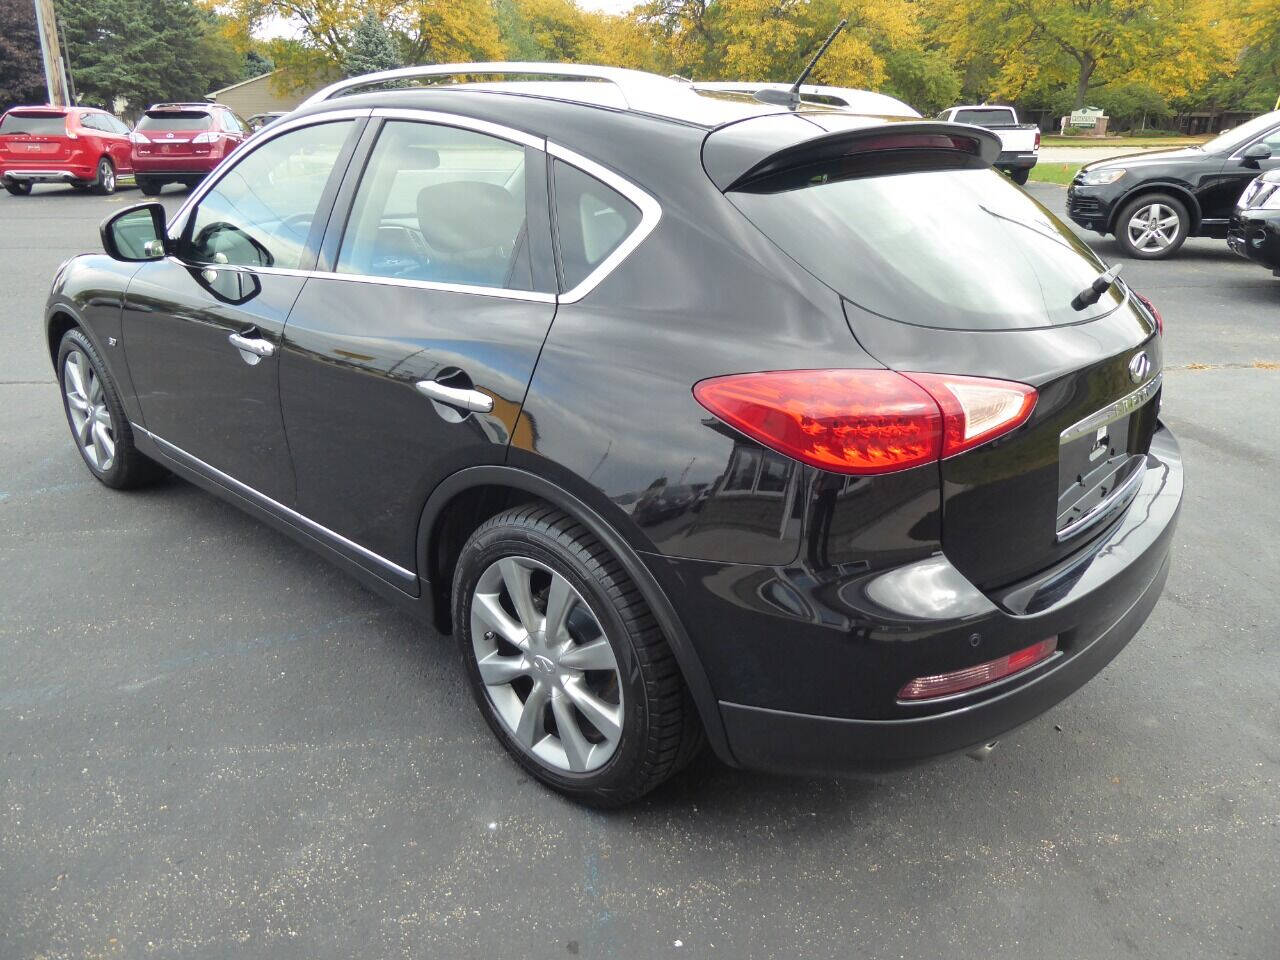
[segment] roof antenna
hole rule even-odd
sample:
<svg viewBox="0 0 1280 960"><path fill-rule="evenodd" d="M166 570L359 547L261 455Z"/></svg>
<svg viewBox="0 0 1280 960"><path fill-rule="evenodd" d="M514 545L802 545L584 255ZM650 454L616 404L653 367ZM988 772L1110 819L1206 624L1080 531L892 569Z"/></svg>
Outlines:
<svg viewBox="0 0 1280 960"><path fill-rule="evenodd" d="M798 78L788 91L765 89L756 92L754 96L758 101L785 105L794 108L801 104L800 88L810 75L816 65L838 35L848 24L847 18L842 18L818 49Z"/></svg>

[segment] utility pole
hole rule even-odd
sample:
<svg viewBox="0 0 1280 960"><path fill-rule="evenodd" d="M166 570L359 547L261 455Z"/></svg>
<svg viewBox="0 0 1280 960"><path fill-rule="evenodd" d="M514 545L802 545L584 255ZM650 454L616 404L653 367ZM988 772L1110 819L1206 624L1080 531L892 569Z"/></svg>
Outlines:
<svg viewBox="0 0 1280 960"><path fill-rule="evenodd" d="M37 28L40 38L46 84L49 103L56 106L69 106L67 90L65 67L61 52L57 28L57 19L52 0L34 0Z"/></svg>

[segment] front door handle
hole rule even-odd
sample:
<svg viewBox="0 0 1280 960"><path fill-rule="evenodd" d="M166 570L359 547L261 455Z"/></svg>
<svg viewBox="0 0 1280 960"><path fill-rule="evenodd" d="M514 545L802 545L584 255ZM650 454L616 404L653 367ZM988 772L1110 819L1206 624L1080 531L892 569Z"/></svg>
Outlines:
<svg viewBox="0 0 1280 960"><path fill-rule="evenodd" d="M416 389L431 399L468 412L489 413L493 411L493 397L477 390L452 387L434 380L424 380L416 383Z"/></svg>
<svg viewBox="0 0 1280 960"><path fill-rule="evenodd" d="M229 342L239 350L243 359L250 365L256 365L261 359L273 356L276 346L259 336L251 337L232 332L229 336Z"/></svg>

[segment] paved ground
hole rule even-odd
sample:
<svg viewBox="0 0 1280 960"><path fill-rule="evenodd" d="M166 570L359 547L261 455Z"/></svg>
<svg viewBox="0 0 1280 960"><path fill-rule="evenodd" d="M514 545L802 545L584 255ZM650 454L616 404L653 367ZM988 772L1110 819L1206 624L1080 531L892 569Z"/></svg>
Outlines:
<svg viewBox="0 0 1280 960"><path fill-rule="evenodd" d="M123 496L93 483L70 444L37 321L52 270L69 253L95 248L95 223L137 193L106 199L43 191L29 199L0 198L0 451L0 957L541 958L579 957L1260 958L1280 955L1280 666L1277 655L1280 522L1276 507L1280 461L1280 283L1212 241L1196 241L1172 264L1126 263L1126 277L1158 301L1167 319L1166 416L1183 443L1189 486L1169 587L1143 632L1096 681L1009 739L985 765L962 759L879 780L785 780L736 773L708 761L635 808L609 815L578 809L528 782L494 743L467 697L453 649L286 539L181 482ZM1061 188L1032 185L1057 210ZM1119 256L1112 242L1089 238L1108 260Z"/></svg>

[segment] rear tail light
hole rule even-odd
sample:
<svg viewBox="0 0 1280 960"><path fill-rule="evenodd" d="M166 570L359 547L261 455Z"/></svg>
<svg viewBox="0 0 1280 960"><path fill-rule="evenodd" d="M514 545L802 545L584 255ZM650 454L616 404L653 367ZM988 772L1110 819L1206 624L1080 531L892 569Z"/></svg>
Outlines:
<svg viewBox="0 0 1280 960"><path fill-rule="evenodd" d="M190 142L196 144L211 144L217 142L219 134L215 132L210 131L197 134Z"/></svg>
<svg viewBox="0 0 1280 960"><path fill-rule="evenodd" d="M888 370L835 369L762 372L713 378L696 383L693 393L699 403L729 425L784 455L824 470L855 475L878 475L911 468L960 453L1016 428L1028 418L1038 397L1033 387L1009 381L931 374L902 374Z"/></svg>
<svg viewBox="0 0 1280 960"><path fill-rule="evenodd" d="M1035 134L1034 141L1034 149L1038 150L1041 145L1041 133L1038 129Z"/></svg>
<svg viewBox="0 0 1280 960"><path fill-rule="evenodd" d="M997 659L956 671L916 678L903 686L898 695L898 700L915 701L937 698L971 690L1012 676L1043 662L1055 654L1057 647L1057 636L1052 637Z"/></svg>
<svg viewBox="0 0 1280 960"><path fill-rule="evenodd" d="M1143 304L1154 320L1157 328L1157 333L1162 336L1164 331L1164 325L1162 316L1152 302L1144 296L1134 293L1138 300Z"/></svg>
<svg viewBox="0 0 1280 960"><path fill-rule="evenodd" d="M133 143L140 144L146 144L151 142L149 140L144 134L136 130L130 134L130 138Z"/></svg>

